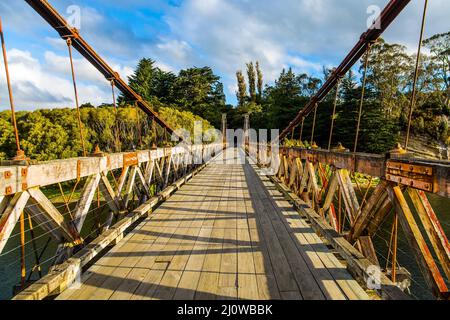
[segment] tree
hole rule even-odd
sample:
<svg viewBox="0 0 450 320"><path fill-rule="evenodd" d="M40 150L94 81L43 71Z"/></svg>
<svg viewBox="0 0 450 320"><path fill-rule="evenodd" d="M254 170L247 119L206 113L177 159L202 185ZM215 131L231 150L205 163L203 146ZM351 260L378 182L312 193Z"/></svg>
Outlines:
<svg viewBox="0 0 450 320"><path fill-rule="evenodd" d="M256 75L254 66L253 62L251 62L246 64L247 66L247 74L248 78L249 90L250 101L254 103L256 103Z"/></svg>
<svg viewBox="0 0 450 320"><path fill-rule="evenodd" d="M299 111L306 101L306 99L300 95L301 89L299 79L290 67L287 72L284 68L279 77L275 82L275 85L267 87L265 93L265 99L267 102L267 116L268 114L267 124L269 128L275 128L282 129L286 127Z"/></svg>
<svg viewBox="0 0 450 320"><path fill-rule="evenodd" d="M263 87L263 74L261 68L260 70L260 65L258 61L256 63L257 81L257 103L260 104L262 103Z"/></svg>
<svg viewBox="0 0 450 320"><path fill-rule="evenodd" d="M166 72L155 66L157 64L153 59L143 58L139 62L137 67L133 74L128 79L130 87L146 101L154 101L155 98L167 103L171 103L170 96L170 91L177 77L171 72ZM133 103L132 101L128 101L129 98L122 95L118 98L119 104Z"/></svg>
<svg viewBox="0 0 450 320"><path fill-rule="evenodd" d="M412 58L406 53L406 47L396 44L388 44L382 38L372 47L368 61L367 80L367 97L379 100L383 109L383 113L389 118L399 119L400 115L404 112L408 105L408 101L405 97L405 91L411 84ZM364 61L361 61L361 74L363 73Z"/></svg>
<svg viewBox="0 0 450 320"><path fill-rule="evenodd" d="M237 71L236 74L238 86L237 96L238 102L238 107L244 107L247 100L247 90L245 78L242 72L243 71Z"/></svg>
<svg viewBox="0 0 450 320"><path fill-rule="evenodd" d="M221 114L225 107L225 95L223 91L223 84L219 81L220 77L214 74L211 68L207 67L201 68L190 68L185 70L181 70L171 89L170 97L175 105L182 110L189 111L209 121L216 127L220 127L221 119Z"/></svg>
<svg viewBox="0 0 450 320"><path fill-rule="evenodd" d="M443 99L442 103L450 110L450 39L450 30L449 32L432 36L424 41L424 46L430 50L431 54L430 64L432 65L432 75L434 90L438 92Z"/></svg>

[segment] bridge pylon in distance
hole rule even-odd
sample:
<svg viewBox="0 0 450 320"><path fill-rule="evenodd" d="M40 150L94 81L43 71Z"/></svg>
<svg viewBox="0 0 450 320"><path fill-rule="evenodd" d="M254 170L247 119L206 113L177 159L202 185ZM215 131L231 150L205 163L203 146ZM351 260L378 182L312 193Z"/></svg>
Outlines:
<svg viewBox="0 0 450 320"><path fill-rule="evenodd" d="M227 140L227 115L226 113L222 113L222 129L221 127L222 134L222 138L224 146L226 146Z"/></svg>
<svg viewBox="0 0 450 320"><path fill-rule="evenodd" d="M249 139L250 121L250 114L246 113L244 117L244 144L246 147L249 143Z"/></svg>

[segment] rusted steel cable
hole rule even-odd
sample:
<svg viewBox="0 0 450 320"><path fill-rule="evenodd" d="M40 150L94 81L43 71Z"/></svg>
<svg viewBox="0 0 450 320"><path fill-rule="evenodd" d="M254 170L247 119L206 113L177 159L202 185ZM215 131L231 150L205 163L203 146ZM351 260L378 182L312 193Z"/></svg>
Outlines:
<svg viewBox="0 0 450 320"><path fill-rule="evenodd" d="M301 126L300 135L300 140L302 143L303 134L304 124L305 118L302 118Z"/></svg>
<svg viewBox="0 0 450 320"><path fill-rule="evenodd" d="M29 229L32 240L31 243L33 248L33 252L35 260L35 267L33 267L27 280L29 281L34 271L37 270L40 279L42 277L42 273L39 255L35 239L34 227L33 226L32 220L30 215L28 214L27 216L29 225Z"/></svg>
<svg viewBox="0 0 450 320"><path fill-rule="evenodd" d="M330 129L330 133L328 147L328 151L332 150L331 149L332 139L334 127L336 113L337 103L339 98L339 94L341 82L341 79L339 79L336 86L336 92L334 101L332 119Z"/></svg>
<svg viewBox="0 0 450 320"><path fill-rule="evenodd" d="M0 17L0 35L5 68L7 84L11 110L12 124L14 129L15 139L17 150L17 157L14 159L22 160L18 158L21 158L25 159L24 153L21 149L19 136L15 112L14 100L13 96L11 83L9 71L7 55L5 42L3 30L2 21Z"/></svg>
<svg viewBox="0 0 450 320"><path fill-rule="evenodd" d="M139 108L137 102L137 100L135 103L136 113L137 131L138 141L137 141L139 148L142 146L142 136L141 125L139 113Z"/></svg>
<svg viewBox="0 0 450 320"><path fill-rule="evenodd" d="M405 150L407 151L409 143L410 138L410 134L412 122L412 118L415 105L416 95L416 89L419 73L420 56L421 52L426 20L428 4L428 0L425 0L424 5L419 42L415 68L413 84L410 105L407 132L405 142Z"/></svg>
<svg viewBox="0 0 450 320"><path fill-rule="evenodd" d="M299 124L302 118L306 117L313 110L316 103L320 103L334 87L339 77L344 76L363 55L367 51L368 44L379 38L382 34L411 1L409 0L390 0L390 1L374 23L381 26L381 28L375 28L372 26L364 33L362 35L357 43L336 69L336 72L330 77L327 80L318 91L290 123L288 127L283 130L278 139L281 140L289 134L291 129Z"/></svg>
<svg viewBox="0 0 450 320"><path fill-rule="evenodd" d="M118 111L117 109L117 105L115 91L115 80L111 78L110 85L111 83L112 97L114 110L116 119L115 120L114 130L115 146L115 150L116 152L120 152L120 143L119 132L119 128L117 120Z"/></svg>
<svg viewBox="0 0 450 320"><path fill-rule="evenodd" d="M81 117L81 115L79 105L78 92L77 88L75 72L74 68L72 50L72 42L71 38L67 38L66 42L68 47L71 70L72 78L73 83L75 100L77 113L79 131L83 152L84 157L88 156L87 155L87 152L85 146Z"/></svg>
<svg viewBox="0 0 450 320"><path fill-rule="evenodd" d="M20 229L21 237L20 235L21 249L21 287L24 288L26 279L26 274L25 253L25 220L24 213L23 210L20 216Z"/></svg>
<svg viewBox="0 0 450 320"><path fill-rule="evenodd" d="M354 147L354 153L358 152L357 151L357 150L360 128L361 121L364 102L366 87L367 77L367 73L369 62L370 53L372 48L372 44L370 44L367 50L365 58L364 67L364 72L362 86L361 96L358 114L358 118L356 132Z"/></svg>
<svg viewBox="0 0 450 320"><path fill-rule="evenodd" d="M312 128L311 137L311 144L310 142L311 146L312 146L314 142L315 130L317 114L318 104L316 103L314 110L314 115Z"/></svg>

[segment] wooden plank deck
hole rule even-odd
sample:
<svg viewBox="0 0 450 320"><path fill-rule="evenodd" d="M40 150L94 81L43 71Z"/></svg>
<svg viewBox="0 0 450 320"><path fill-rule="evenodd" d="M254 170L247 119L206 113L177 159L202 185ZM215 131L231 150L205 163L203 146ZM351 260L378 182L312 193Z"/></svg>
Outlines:
<svg viewBox="0 0 450 320"><path fill-rule="evenodd" d="M367 295L307 223L282 196L268 179L258 174L258 169L252 164L224 164L218 160L212 163L153 213L109 252L83 274L81 285L67 290L56 299L81 300L146 299L277 299L368 299ZM237 150L227 153L228 160L236 156Z"/></svg>

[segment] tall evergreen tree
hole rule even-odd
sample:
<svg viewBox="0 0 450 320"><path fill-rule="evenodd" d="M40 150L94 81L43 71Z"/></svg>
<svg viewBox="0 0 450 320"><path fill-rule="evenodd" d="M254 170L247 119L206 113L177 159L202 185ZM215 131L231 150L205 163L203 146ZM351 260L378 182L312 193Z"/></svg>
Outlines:
<svg viewBox="0 0 450 320"><path fill-rule="evenodd" d="M249 92L250 100L251 102L256 103L256 75L254 66L253 62L251 62L246 64L247 68L247 72L249 88Z"/></svg>
<svg viewBox="0 0 450 320"><path fill-rule="evenodd" d="M259 104L261 104L262 100L263 88L263 73L260 67L260 65L258 61L256 63L257 82L257 97L256 102Z"/></svg>
<svg viewBox="0 0 450 320"><path fill-rule="evenodd" d="M245 106L247 99L247 90L245 78L242 72L243 71L237 71L236 75L237 79L238 87L237 97L238 101L238 105L241 109L242 108Z"/></svg>

